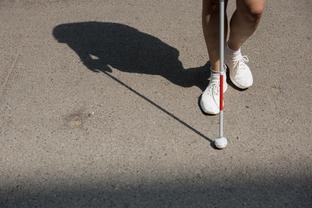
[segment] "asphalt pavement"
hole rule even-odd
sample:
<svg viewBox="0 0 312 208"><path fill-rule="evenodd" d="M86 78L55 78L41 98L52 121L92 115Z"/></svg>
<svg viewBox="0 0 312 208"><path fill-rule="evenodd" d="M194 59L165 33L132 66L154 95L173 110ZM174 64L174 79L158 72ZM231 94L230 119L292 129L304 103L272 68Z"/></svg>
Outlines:
<svg viewBox="0 0 312 208"><path fill-rule="evenodd" d="M0 6L0 208L7 208L42 208L117 207L133 208L158 207L196 208L203 207L237 207L312 208L312 113L312 75L311 71L312 59L312 2L308 0L267 1L266 11L258 29L242 48L243 55L248 55L254 78L254 86L242 92L230 86L225 95L225 135L229 140L229 146L223 150L213 149L212 142L218 135L218 116L207 116L202 113L198 105L198 98L208 82L207 63L208 59L201 27L201 1L184 0L160 1L144 0L44 0L1 0ZM234 1L230 1L227 14L231 15L235 7Z"/></svg>

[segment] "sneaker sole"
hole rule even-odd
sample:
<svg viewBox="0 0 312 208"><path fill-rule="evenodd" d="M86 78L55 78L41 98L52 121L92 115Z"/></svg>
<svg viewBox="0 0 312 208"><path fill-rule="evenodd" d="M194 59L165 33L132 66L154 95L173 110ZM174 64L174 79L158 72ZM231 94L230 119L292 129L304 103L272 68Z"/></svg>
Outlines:
<svg viewBox="0 0 312 208"><path fill-rule="evenodd" d="M251 84L249 87L245 87L239 84L235 81L234 80L231 75L231 73L229 73L229 76L231 81L234 85L240 89L244 90L247 89L252 86Z"/></svg>

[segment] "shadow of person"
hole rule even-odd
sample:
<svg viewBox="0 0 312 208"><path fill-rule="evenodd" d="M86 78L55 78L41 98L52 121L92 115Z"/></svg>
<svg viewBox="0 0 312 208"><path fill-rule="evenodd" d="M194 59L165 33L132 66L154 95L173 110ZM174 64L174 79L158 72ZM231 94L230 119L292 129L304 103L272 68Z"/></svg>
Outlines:
<svg viewBox="0 0 312 208"><path fill-rule="evenodd" d="M207 86L209 74L208 63L203 66L195 68L184 69L179 59L179 51L175 48L165 43L159 39L153 36L126 25L118 23L102 22L80 22L78 23L71 23L58 25L53 30L53 35L55 39L62 43L66 43L69 47L75 51L87 68L95 72L105 71L110 73L113 68L126 72L133 73L139 73L163 76L171 82L182 87L189 87L196 86L203 90Z"/></svg>

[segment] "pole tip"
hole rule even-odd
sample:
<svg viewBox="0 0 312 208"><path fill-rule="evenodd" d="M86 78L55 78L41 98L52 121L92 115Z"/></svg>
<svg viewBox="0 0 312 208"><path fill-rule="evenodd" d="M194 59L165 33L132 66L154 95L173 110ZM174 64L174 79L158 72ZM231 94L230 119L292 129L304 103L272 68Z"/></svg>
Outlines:
<svg viewBox="0 0 312 208"><path fill-rule="evenodd" d="M214 142L214 143L216 147L216 148L221 149L225 148L226 147L228 143L227 138L223 137L219 137L221 138L216 138Z"/></svg>

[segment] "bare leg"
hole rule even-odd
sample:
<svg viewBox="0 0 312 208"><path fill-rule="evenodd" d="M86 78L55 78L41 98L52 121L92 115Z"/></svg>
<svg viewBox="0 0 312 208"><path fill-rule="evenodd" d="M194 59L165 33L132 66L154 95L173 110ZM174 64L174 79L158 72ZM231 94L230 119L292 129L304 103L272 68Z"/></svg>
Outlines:
<svg viewBox="0 0 312 208"><path fill-rule="evenodd" d="M257 27L265 7L265 0L236 0L237 8L232 17L230 23L230 35L228 43L229 47L234 50L238 50L241 46L255 31Z"/></svg>
<svg viewBox="0 0 312 208"><path fill-rule="evenodd" d="M202 5L202 23L203 31L210 61L212 69L215 71L219 71L220 66L219 65L219 11L219 0L203 0ZM228 26L227 23L227 19L225 16L225 41L227 37L227 30ZM225 2L226 6L227 4L227 0Z"/></svg>

